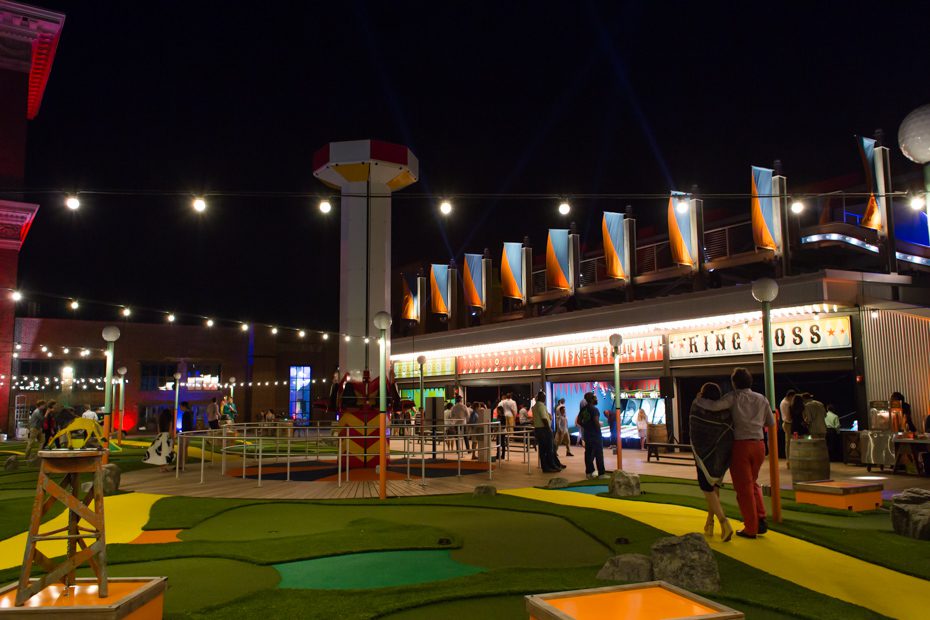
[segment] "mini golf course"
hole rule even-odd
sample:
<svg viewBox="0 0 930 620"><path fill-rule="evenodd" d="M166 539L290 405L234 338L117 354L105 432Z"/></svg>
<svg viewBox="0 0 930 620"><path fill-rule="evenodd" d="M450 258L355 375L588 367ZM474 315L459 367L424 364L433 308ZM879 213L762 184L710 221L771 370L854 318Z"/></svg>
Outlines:
<svg viewBox="0 0 930 620"><path fill-rule="evenodd" d="M703 525L702 499L695 482L643 476L641 498L624 500L605 498L603 481L580 482L565 490L519 489L488 497L461 495L392 498L388 500L270 501L212 498L165 497L142 493L126 493L107 497L108 552L111 576L167 575L166 618L229 618L258 617L428 619L524 618L522 597L526 594L611 585L594 577L607 558L622 553L648 553L653 541L668 535L700 530ZM748 618L860 619L890 617L922 617L930 590L930 543L898 537L891 530L888 513L850 513L796 505L788 493L785 503L785 522L758 541L710 542L718 561L723 589L705 596L745 612ZM0 474L0 581L7 583L17 579L36 476L34 467ZM110 459L125 470L140 467L141 447L128 446ZM731 517L738 516L732 491L724 490L722 500Z"/></svg>

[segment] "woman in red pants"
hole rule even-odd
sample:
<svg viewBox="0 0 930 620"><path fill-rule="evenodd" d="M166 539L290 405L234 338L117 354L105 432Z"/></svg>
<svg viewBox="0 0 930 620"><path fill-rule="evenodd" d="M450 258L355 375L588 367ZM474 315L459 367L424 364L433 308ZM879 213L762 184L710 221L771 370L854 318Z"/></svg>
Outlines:
<svg viewBox="0 0 930 620"><path fill-rule="evenodd" d="M766 397L751 390L752 376L745 367L736 367L731 374L731 381L734 389L715 402L701 397L695 401L698 406L710 411L731 410L734 429L734 439L730 471L745 529L736 532L737 536L753 539L767 531L766 515L761 489L757 481L758 475L765 458L764 428L775 425L773 412Z"/></svg>

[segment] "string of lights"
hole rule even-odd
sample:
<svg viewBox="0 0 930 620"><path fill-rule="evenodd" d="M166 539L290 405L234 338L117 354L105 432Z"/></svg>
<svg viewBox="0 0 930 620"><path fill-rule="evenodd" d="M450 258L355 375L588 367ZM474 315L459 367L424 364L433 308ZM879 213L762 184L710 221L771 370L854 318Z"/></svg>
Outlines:
<svg viewBox="0 0 930 620"><path fill-rule="evenodd" d="M65 384L71 383L73 389L95 389L102 392L106 383L105 377L77 378L67 380L57 376L13 376L11 378L11 387L16 390L27 391L60 391ZM286 387L291 384L297 384L298 380L279 379L275 380L239 382L181 382L179 387L195 389L199 391L214 391L222 389L253 389L273 387ZM174 391L174 382L170 381L158 387L156 391ZM0 375L0 387L4 384L6 379L5 375ZM119 385L120 381L116 378L112 380L112 385ZM317 379L311 377L310 384L317 384ZM328 379L322 378L318 382L325 385ZM130 384L127 378L123 383Z"/></svg>

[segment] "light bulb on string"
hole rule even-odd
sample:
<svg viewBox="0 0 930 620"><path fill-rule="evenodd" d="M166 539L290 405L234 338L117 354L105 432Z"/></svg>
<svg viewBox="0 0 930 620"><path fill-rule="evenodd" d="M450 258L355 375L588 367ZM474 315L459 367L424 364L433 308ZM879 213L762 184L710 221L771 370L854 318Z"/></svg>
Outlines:
<svg viewBox="0 0 930 620"><path fill-rule="evenodd" d="M240 328L241 331L246 332L250 329L249 328L248 324L244 323L243 323Z"/></svg>
<svg viewBox="0 0 930 620"><path fill-rule="evenodd" d="M272 335L276 335L278 333L278 329L276 327L272 327L271 329L271 333Z"/></svg>
<svg viewBox="0 0 930 620"><path fill-rule="evenodd" d="M452 211L452 203L448 200L443 200L440 205L440 211L442 215L448 216Z"/></svg>
<svg viewBox="0 0 930 620"><path fill-rule="evenodd" d="M331 203L327 200L320 200L318 207L321 213L326 214L330 213L332 209Z"/></svg>
<svg viewBox="0 0 930 620"><path fill-rule="evenodd" d="M568 215L571 210L571 205L567 201L563 201L558 205L558 210L561 215Z"/></svg>
<svg viewBox="0 0 930 620"><path fill-rule="evenodd" d="M130 308L126 307L124 307L121 312L121 314L125 317L130 317L132 312Z"/></svg>
<svg viewBox="0 0 930 620"><path fill-rule="evenodd" d="M350 343L351 339L350 335L345 335L344 337L344 341L348 343L349 341Z"/></svg>
<svg viewBox="0 0 930 620"><path fill-rule="evenodd" d="M202 197L197 197L193 199L192 205L195 211L202 214L206 210L207 206L205 199Z"/></svg>
<svg viewBox="0 0 930 620"><path fill-rule="evenodd" d="M676 211L680 214L684 214L688 212L689 206L689 202L685 199L679 199L676 203Z"/></svg>
<svg viewBox="0 0 930 620"><path fill-rule="evenodd" d="M214 326L214 322L213 319L207 319L205 324L206 324L207 327L211 328Z"/></svg>
<svg viewBox="0 0 930 620"><path fill-rule="evenodd" d="M11 292L10 297L13 302L18 302L22 300L23 296L21 292L15 290Z"/></svg>
<svg viewBox="0 0 930 620"><path fill-rule="evenodd" d="M306 336L306 332L303 330L299 330L298 332L298 336L299 338L303 338Z"/></svg>
<svg viewBox="0 0 930 620"><path fill-rule="evenodd" d="M70 195L66 197L65 204L68 209L74 211L80 208L81 204L79 198L75 195Z"/></svg>
<svg viewBox="0 0 930 620"><path fill-rule="evenodd" d="M69 305L70 309L73 310L78 310L80 306L79 302L76 300L72 300Z"/></svg>
<svg viewBox="0 0 930 620"><path fill-rule="evenodd" d="M176 319L175 314L171 313L169 313L166 318L166 320L170 323L176 322L175 321Z"/></svg>
<svg viewBox="0 0 930 620"><path fill-rule="evenodd" d="M322 332L322 340L328 340L329 336L329 334L324 332L323 334Z"/></svg>

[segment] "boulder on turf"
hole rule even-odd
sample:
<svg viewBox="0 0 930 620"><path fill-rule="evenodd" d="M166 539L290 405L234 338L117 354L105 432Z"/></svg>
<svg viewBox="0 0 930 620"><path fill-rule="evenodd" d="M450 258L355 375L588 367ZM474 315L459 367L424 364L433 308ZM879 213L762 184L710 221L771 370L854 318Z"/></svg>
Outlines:
<svg viewBox="0 0 930 620"><path fill-rule="evenodd" d="M6 460L4 466L4 471L17 471L19 464L18 459L16 455L10 455Z"/></svg>
<svg viewBox="0 0 930 620"><path fill-rule="evenodd" d="M893 528L896 533L900 535L922 540L930 540L930 490L918 488L910 488L892 498L892 506L891 515Z"/></svg>
<svg viewBox="0 0 930 620"><path fill-rule="evenodd" d="M117 492L119 489L121 478L121 471L118 465L111 463L103 466L103 489L104 495L111 495ZM85 493L89 491L93 485L92 481L88 481L81 484L81 490Z"/></svg>
<svg viewBox="0 0 930 620"><path fill-rule="evenodd" d="M560 489L567 488L570 483L567 479L559 477L554 477L556 478L549 479L546 486L547 489Z"/></svg>
<svg viewBox="0 0 930 620"><path fill-rule="evenodd" d="M609 484L609 497L624 497L637 496L641 495L640 481L638 474L617 470L611 476Z"/></svg>
<svg viewBox="0 0 930 620"><path fill-rule="evenodd" d="M720 578L716 559L704 537L697 533L690 533L683 536L662 538L652 545L652 563L655 580L663 580L688 590L702 592L717 592L720 588Z"/></svg>
<svg viewBox="0 0 930 620"><path fill-rule="evenodd" d="M495 485L485 484L475 486L473 493L474 496L494 496L498 493Z"/></svg>
<svg viewBox="0 0 930 620"><path fill-rule="evenodd" d="M651 558L647 555L631 553L610 557L600 570L596 577L601 580L632 582L646 582L654 580L653 566Z"/></svg>

